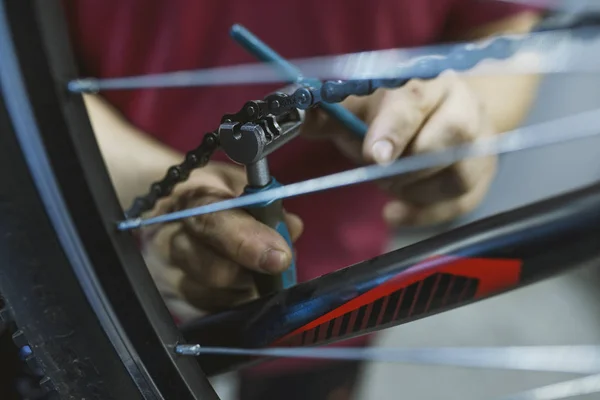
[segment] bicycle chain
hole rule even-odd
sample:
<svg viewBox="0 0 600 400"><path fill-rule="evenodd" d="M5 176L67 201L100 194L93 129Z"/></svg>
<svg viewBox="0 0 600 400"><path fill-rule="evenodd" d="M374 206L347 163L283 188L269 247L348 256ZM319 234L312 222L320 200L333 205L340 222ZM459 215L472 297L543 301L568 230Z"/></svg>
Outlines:
<svg viewBox="0 0 600 400"><path fill-rule="evenodd" d="M242 125L251 122L264 122L269 115L278 116L297 108L304 110L318 106L320 102L331 103L338 103L353 95L366 96L381 88L391 89L401 87L411 79L389 78L380 79L329 80L324 82L309 80L300 88L291 94L277 93L269 95L265 99L247 102L239 113L225 115L220 122L235 122ZM433 56L424 56L415 60L411 65L402 67L403 71L402 76L414 76L423 79L433 79L448 70L465 71L473 68L481 62L488 59L505 60L514 55L519 49L519 43L523 40L518 38L499 37L488 40L487 44L483 44L478 47L470 43L457 47L445 57ZM169 195L176 184L185 181L192 170L206 165L214 152L219 147L218 132L211 132L205 136L201 145L187 154L184 162L177 166L170 167L163 180L153 183L148 193L135 199L133 204L126 213L127 218L138 218L143 212L151 210L158 199ZM563 29L578 28L599 24L600 16L595 15L584 15L579 19L572 19L567 22L561 22ZM556 24L539 25L535 32L547 31L557 29ZM586 32L577 33L584 39Z"/></svg>
<svg viewBox="0 0 600 400"><path fill-rule="evenodd" d="M184 162L178 165L170 167L162 180L152 183L148 193L135 199L125 214L127 219L138 218L144 213L151 210L159 199L169 195L176 184L184 182L188 178L190 173L195 169L203 167L207 164L214 153L219 147L219 140L218 131L206 133L200 146L186 154ZM250 101L245 104L240 111L234 114L227 114L222 117L221 123L235 123L239 126L248 123L256 123L264 126L267 135L273 135L277 130L277 126L273 117L286 113L277 111L277 104L267 100L270 96L264 100ZM273 138L266 136L269 140Z"/></svg>
<svg viewBox="0 0 600 400"><path fill-rule="evenodd" d="M209 161L214 152L218 149L219 145L218 136L215 132L211 132L205 135L200 146L193 150L187 153L184 160L181 164L170 167L162 180L152 183L149 192L145 195L137 197L133 202L131 207L127 210L125 214L127 218L138 218L143 213L151 210L159 199L168 196L172 191L175 185L185 181L193 170L205 166Z"/></svg>

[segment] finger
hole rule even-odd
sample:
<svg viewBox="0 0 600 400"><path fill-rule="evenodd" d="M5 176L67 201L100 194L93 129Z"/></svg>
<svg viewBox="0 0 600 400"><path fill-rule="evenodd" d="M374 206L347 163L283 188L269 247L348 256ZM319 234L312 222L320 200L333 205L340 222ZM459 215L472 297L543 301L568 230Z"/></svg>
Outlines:
<svg viewBox="0 0 600 400"><path fill-rule="evenodd" d="M253 218L250 214L242 210L229 210L192 217L184 221L186 229L198 239L207 243L220 254L236 263L253 270L265 273L279 273L289 267L292 257L291 251L285 240L278 232ZM205 196L196 200L191 206L198 206L207 204L223 199L217 197Z"/></svg>
<svg viewBox="0 0 600 400"><path fill-rule="evenodd" d="M484 116L481 103L475 96L467 85L457 80L452 80L448 85L446 96L433 115L426 122L412 145L411 152L418 153L440 151L449 147L470 141L482 134L488 134L489 128L483 125Z"/></svg>
<svg viewBox="0 0 600 400"><path fill-rule="evenodd" d="M151 237L142 234L141 250L145 263L158 289L163 296L174 296L178 293L176 290L183 272L171 262L171 250L170 242L172 234L181 227L176 224L170 224L159 230Z"/></svg>
<svg viewBox="0 0 600 400"><path fill-rule="evenodd" d="M402 187L398 192L392 192L404 200L416 205L425 206L440 202L457 198L473 190L480 180L492 181L496 168L496 157L490 156L491 157L469 159L461 161L437 173L430 177Z"/></svg>
<svg viewBox="0 0 600 400"><path fill-rule="evenodd" d="M224 163L214 172L219 175L227 185L227 187L236 188L233 192L214 193L214 195L218 195L239 196L243 191L247 184L247 177L245 171L237 166L226 164ZM288 226L292 240L293 241L297 240L303 231L303 223L299 216L288 213L284 213L284 217Z"/></svg>
<svg viewBox="0 0 600 400"><path fill-rule="evenodd" d="M445 167L441 167L439 168L431 168L411 173L407 173L379 180L378 183L381 188L391 193L398 194L402 193L402 188L407 185L418 181L434 175Z"/></svg>
<svg viewBox="0 0 600 400"><path fill-rule="evenodd" d="M400 156L406 149L428 117L444 99L448 85L445 78L439 78L426 82L419 80L412 80L403 87L399 89L387 91L382 100L376 115L373 119L363 145L363 155L367 160L381 164L389 163Z"/></svg>
<svg viewBox="0 0 600 400"><path fill-rule="evenodd" d="M327 139L333 141L339 151L355 163L360 165L365 163L362 153L363 141L350 131L340 122L336 119L329 116L321 109L315 109L307 111L305 121L302 126L301 130L301 134L308 138L317 139ZM368 123L372 120L371 109L377 109L383 95L383 90L378 90L370 96L350 96L341 104L360 119Z"/></svg>
<svg viewBox="0 0 600 400"><path fill-rule="evenodd" d="M215 172L222 180L226 187L230 188L233 196L240 196L243 192L248 183L247 176L245 169L237 165L233 165L228 163L218 163L218 168Z"/></svg>
<svg viewBox="0 0 600 400"><path fill-rule="evenodd" d="M451 221L472 211L482 202L488 190L491 180L481 180L472 191L458 198L441 202L428 206L416 206L407 202L399 201L395 201L390 203L384 207L383 217L389 225L393 227L404 226L425 226L438 224Z"/></svg>
<svg viewBox="0 0 600 400"><path fill-rule="evenodd" d="M233 178L237 171L237 175L242 174L245 183L245 175L242 168L223 163L214 162L209 164L203 168L192 171L187 180L175 185L170 195L159 199L152 210L148 213L147 217L152 217L180 210L192 199L201 196L203 192L209 195L228 197L233 197L239 195L233 187L233 183L238 181L241 178ZM156 225L153 230L162 229L162 225ZM229 172L222 172L227 169Z"/></svg>
<svg viewBox="0 0 600 400"><path fill-rule="evenodd" d="M493 130L484 118L480 103L464 83L448 75L447 79L448 91L444 100L425 123L418 134L410 145L408 153L413 154L421 154L441 151L445 149L473 141L479 137L493 135ZM393 191L399 191L402 187L432 177L450 166L448 165L441 165L436 167L392 178L394 182Z"/></svg>
<svg viewBox="0 0 600 400"><path fill-rule="evenodd" d="M218 254L209 247L199 242L185 232L186 231L182 231L172 237L172 254L171 259L173 264L185 272L187 276L203 286L208 287L221 289L225 288L232 289L250 289L253 285L253 279L246 269Z"/></svg>
<svg viewBox="0 0 600 400"><path fill-rule="evenodd" d="M302 234L304 229L304 225L302 219L298 215L286 212L284 212L284 220L288 228L290 234L290 238L294 243Z"/></svg>
<svg viewBox="0 0 600 400"><path fill-rule="evenodd" d="M180 282L180 291L185 299L191 304L201 310L209 312L217 312L222 311L257 298L257 292L253 289L244 290L226 289L219 289L207 287L200 284L194 280L184 277Z"/></svg>
<svg viewBox="0 0 600 400"><path fill-rule="evenodd" d="M140 231L140 243L143 250L148 249L152 249L153 253L167 261L170 257L171 253L171 237L182 229L182 224L175 222L176 223L149 225L151 226L143 227Z"/></svg>
<svg viewBox="0 0 600 400"><path fill-rule="evenodd" d="M385 205L382 212L382 216L385 222L391 227L395 228L403 225L404 221L408 221L412 213L416 212L416 207L415 207L408 203L400 200L393 200Z"/></svg>

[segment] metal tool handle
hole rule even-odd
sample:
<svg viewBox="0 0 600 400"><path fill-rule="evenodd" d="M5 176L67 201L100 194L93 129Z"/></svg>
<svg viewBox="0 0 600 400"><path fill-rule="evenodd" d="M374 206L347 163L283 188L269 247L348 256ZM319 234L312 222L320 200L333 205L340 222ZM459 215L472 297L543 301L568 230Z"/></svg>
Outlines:
<svg viewBox="0 0 600 400"><path fill-rule="evenodd" d="M253 275L256 286L261 297L271 293L285 289L297 284L295 258L293 252L292 242L287 225L284 220L284 213L281 199L269 202L260 204L247 208L247 211L259 221L276 230L286 241L290 249L292 249L292 261L290 267L282 273L277 275L271 275L254 272ZM271 178L270 183L263 187L256 187L248 186L245 190L245 194L255 193L276 187L281 186L275 179Z"/></svg>
<svg viewBox="0 0 600 400"><path fill-rule="evenodd" d="M265 206L253 208L249 208L248 212L261 222L276 230L286 241L291 250L293 248L288 228L283 219L283 212L282 201L278 200ZM296 269L294 257L292 257L292 262L290 267L282 273L277 275L271 275L254 272L253 275L256 286L261 297L271 293L276 292L295 285L296 283Z"/></svg>

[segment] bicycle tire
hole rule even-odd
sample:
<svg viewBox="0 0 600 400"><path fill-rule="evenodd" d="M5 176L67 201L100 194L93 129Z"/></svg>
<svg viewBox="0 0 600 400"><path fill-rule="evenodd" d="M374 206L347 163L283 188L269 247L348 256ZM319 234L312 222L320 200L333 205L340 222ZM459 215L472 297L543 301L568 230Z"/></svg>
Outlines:
<svg viewBox="0 0 600 400"><path fill-rule="evenodd" d="M18 328L15 337L18 346L29 345L34 354L27 361L42 368L45 376L40 383L55 397L69 399L219 399L194 359L176 356L172 348L181 338L155 286L131 235L117 232L115 222L123 215L99 150L81 97L69 95L64 89L68 80L76 76L75 63L71 53L60 1L24 1L2 0L0 6L0 137L1 210L0 215L0 290L7 304L0 315Z"/></svg>

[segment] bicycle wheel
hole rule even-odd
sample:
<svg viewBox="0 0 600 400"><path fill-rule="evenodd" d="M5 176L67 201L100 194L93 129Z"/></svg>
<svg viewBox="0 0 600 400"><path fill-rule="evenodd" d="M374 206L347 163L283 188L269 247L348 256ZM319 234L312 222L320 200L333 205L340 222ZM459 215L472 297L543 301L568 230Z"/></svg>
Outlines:
<svg viewBox="0 0 600 400"><path fill-rule="evenodd" d="M0 173L2 178L0 224L2 230L0 272L0 291L8 304L2 315L17 327L14 337L18 346L29 346L34 354L27 359L30 365L38 365L45 374L41 384L61 399L217 399L216 394L193 359L176 357L172 349L180 337L130 235L117 233L113 223L123 215L105 169L81 97L68 95L62 88L67 80L76 76L59 1L0 1L0 86L3 94L0 100Z"/></svg>

